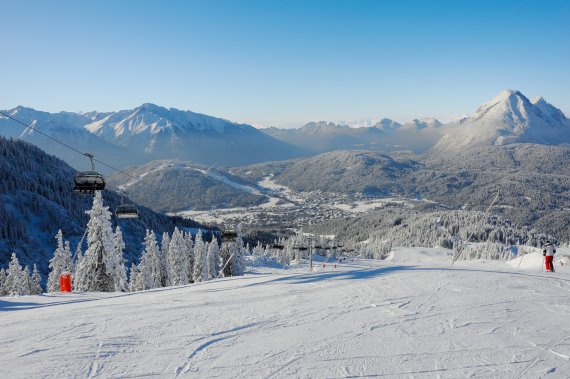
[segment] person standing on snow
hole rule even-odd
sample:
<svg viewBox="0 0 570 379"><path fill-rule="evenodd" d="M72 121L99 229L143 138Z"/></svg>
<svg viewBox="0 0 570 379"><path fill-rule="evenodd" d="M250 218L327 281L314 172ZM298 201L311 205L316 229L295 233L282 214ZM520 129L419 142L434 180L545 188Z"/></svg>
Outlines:
<svg viewBox="0 0 570 379"><path fill-rule="evenodd" d="M548 239L543 247L543 255L545 258L545 265L546 271L549 271L554 272L553 261L554 254L556 253L556 250L554 246Z"/></svg>

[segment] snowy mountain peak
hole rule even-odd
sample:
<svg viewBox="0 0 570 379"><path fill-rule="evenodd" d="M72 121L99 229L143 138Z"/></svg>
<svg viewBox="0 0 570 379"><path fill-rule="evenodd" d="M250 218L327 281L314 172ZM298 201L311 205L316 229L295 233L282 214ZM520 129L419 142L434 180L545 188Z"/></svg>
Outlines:
<svg viewBox="0 0 570 379"><path fill-rule="evenodd" d="M460 123L453 123L456 127L437 144L435 148L454 149L461 148L471 145L482 145L489 144L502 145L512 143L524 143L557 144L570 142L570 122L561 111L548 103L541 97L536 97L531 101L518 90L508 89L503 91L479 107L474 115Z"/></svg>
<svg viewBox="0 0 570 379"><path fill-rule="evenodd" d="M384 131L389 131L399 129L402 125L399 123L393 120L387 118L383 118L374 125L373 127Z"/></svg>

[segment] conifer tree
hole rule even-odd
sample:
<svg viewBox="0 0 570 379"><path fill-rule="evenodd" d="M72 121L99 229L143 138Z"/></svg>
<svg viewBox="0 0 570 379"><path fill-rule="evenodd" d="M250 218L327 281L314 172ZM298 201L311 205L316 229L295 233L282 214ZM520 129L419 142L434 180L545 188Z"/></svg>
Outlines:
<svg viewBox="0 0 570 379"><path fill-rule="evenodd" d="M193 278L195 282L199 282L204 281L208 279L207 264L206 258L207 258L201 229L200 228L197 234L196 233L194 248L194 257Z"/></svg>
<svg viewBox="0 0 570 379"><path fill-rule="evenodd" d="M18 296L23 294L23 290L22 269L15 253L12 253L11 260L8 267L6 279L4 283L4 291L6 295L11 296Z"/></svg>
<svg viewBox="0 0 570 379"><path fill-rule="evenodd" d="M194 281L193 277L194 259L194 247L193 249L194 244L192 239L192 235L189 231L188 233L184 233L185 249L188 279L187 277L187 283L190 283Z"/></svg>
<svg viewBox="0 0 570 379"><path fill-rule="evenodd" d="M212 238L212 241L208 245L207 259L208 263L208 274L209 278L217 278L219 274L220 270L220 251L218 243L216 238Z"/></svg>
<svg viewBox="0 0 570 379"><path fill-rule="evenodd" d="M60 291L60 277L63 272L71 272L72 268L71 258L71 254L68 243L64 244L61 228L56 235L57 243L57 247L52 258L49 262L50 274L49 272L47 287L47 291L51 293Z"/></svg>
<svg viewBox="0 0 570 379"><path fill-rule="evenodd" d="M238 231L234 246L233 247L233 257L231 263L231 276L240 276L245 274L246 267L245 256L245 250L243 244L243 236L240 229L238 227Z"/></svg>
<svg viewBox="0 0 570 379"><path fill-rule="evenodd" d="M253 259L256 264L258 264L262 262L264 257L264 253L265 251L261 243L261 241L258 241L257 245L253 248L253 253L252 251L253 257Z"/></svg>
<svg viewBox="0 0 570 379"><path fill-rule="evenodd" d="M168 278L171 276L168 271L169 271L168 257L169 255L168 251L170 242L170 238L167 232L164 232L162 237L161 246L161 252L160 256L161 266L161 287L165 287L169 285L169 281Z"/></svg>
<svg viewBox="0 0 570 379"><path fill-rule="evenodd" d="M32 289L31 294L33 295L37 295L42 294L41 280L41 276L39 272L36 264L33 265L32 280Z"/></svg>
<svg viewBox="0 0 570 379"><path fill-rule="evenodd" d="M130 292L134 292L138 291L137 284L139 274L138 271L136 264L133 262L130 269L129 282L129 290Z"/></svg>
<svg viewBox="0 0 570 379"><path fill-rule="evenodd" d="M138 269L142 277L141 279L143 290L161 287L161 273L158 246L154 232L147 230L145 240L145 248Z"/></svg>
<svg viewBox="0 0 570 379"><path fill-rule="evenodd" d="M114 252L113 267L109 268L111 272L115 272L114 279L114 290L118 292L123 292L127 291L128 284L127 279L126 268L125 264L126 264L123 254L124 249L125 245L121 228L117 225L115 229L114 238Z"/></svg>
<svg viewBox="0 0 570 379"><path fill-rule="evenodd" d="M182 233L175 227L169 246L168 253L169 275L169 284L173 286L188 284L188 263L186 250L187 246Z"/></svg>
<svg viewBox="0 0 570 379"><path fill-rule="evenodd" d="M87 239L88 247L83 257L80 262L82 274L77 284L78 291L88 291L111 292L115 290L115 283L118 273L116 259L114 237L111 224L111 213L108 207L103 205L103 201L100 191L96 191L94 198L92 210L86 212L90 217L87 227Z"/></svg>
<svg viewBox="0 0 570 379"><path fill-rule="evenodd" d="M32 281L30 269L26 265L22 273L22 295L31 295L32 293Z"/></svg>
<svg viewBox="0 0 570 379"><path fill-rule="evenodd" d="M4 289L4 285L6 280L6 272L4 268L0 269L0 296L5 296L6 294Z"/></svg>

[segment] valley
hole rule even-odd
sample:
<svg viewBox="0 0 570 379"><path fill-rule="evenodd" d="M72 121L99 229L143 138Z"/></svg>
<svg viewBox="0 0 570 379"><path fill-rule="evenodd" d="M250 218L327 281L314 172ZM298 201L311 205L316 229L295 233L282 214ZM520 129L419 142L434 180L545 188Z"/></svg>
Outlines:
<svg viewBox="0 0 570 379"><path fill-rule="evenodd" d="M305 226L315 224L327 220L349 218L359 213L363 213L390 205L412 207L419 202L428 202L424 200L415 200L397 197L376 198L357 193L339 193L318 191L296 192L287 187L276 183L269 176L257 183L256 190L268 197L268 202L255 206L234 208L221 208L210 210L192 210L176 212L170 215L187 217L202 223L219 225L224 228L236 229L239 224L256 229L269 229L285 231L299 230Z"/></svg>

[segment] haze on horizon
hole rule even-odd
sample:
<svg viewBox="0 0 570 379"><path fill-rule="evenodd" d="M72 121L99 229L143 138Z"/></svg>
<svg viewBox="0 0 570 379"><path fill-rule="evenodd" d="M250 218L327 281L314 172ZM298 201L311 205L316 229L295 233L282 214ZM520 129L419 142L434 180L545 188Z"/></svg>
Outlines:
<svg viewBox="0 0 570 379"><path fill-rule="evenodd" d="M442 120L473 113L479 105L506 88L516 88L528 97L541 96L567 114L570 110L570 51L567 47L570 34L570 3L562 0L536 1L364 1L202 1L116 1L78 2L59 0L49 2L21 0L2 2L3 16L0 31L7 43L1 53L3 74L0 110L22 105L50 112L130 109L147 102L202 113L259 126L297 127L311 121L347 121L387 117L403 122L419 117L434 116Z"/></svg>

